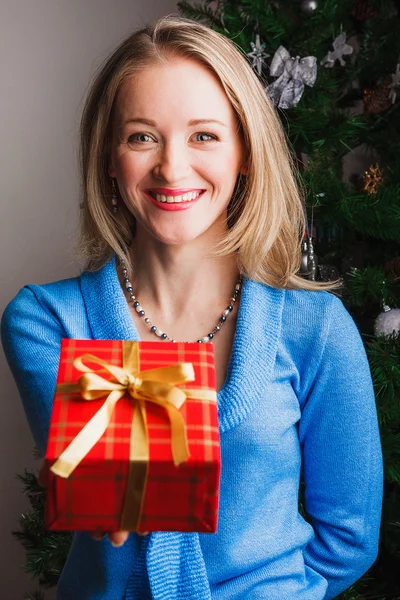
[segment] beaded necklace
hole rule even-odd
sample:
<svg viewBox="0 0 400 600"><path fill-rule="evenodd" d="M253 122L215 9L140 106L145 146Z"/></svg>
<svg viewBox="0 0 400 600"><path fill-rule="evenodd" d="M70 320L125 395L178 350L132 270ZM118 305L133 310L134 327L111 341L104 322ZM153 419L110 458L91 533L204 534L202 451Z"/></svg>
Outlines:
<svg viewBox="0 0 400 600"><path fill-rule="evenodd" d="M124 278L124 284L135 309L138 314L144 321L152 333L163 340L175 342L177 341L169 337L166 333L161 331L157 326L153 324L147 316L136 296L134 295L132 285L127 275L126 263L121 259L120 261ZM227 317L233 309L235 303L240 293L243 280L241 275L236 284L229 304L223 312L217 324L209 334L197 340L198 343L205 343L211 341L220 330Z"/></svg>

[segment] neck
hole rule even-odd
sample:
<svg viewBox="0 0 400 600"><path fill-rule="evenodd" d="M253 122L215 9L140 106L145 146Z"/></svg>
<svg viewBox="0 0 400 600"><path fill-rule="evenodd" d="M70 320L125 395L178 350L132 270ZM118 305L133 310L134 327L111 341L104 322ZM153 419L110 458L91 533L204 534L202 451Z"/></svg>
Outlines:
<svg viewBox="0 0 400 600"><path fill-rule="evenodd" d="M135 238L130 251L133 267L133 273L131 279L134 293L147 313L154 315L153 321L162 323L165 329L180 321L184 323L197 318L204 319L210 313L214 316L227 307L239 277L236 255L220 257L211 257L209 252L210 244L200 240L184 246L167 246L139 233Z"/></svg>

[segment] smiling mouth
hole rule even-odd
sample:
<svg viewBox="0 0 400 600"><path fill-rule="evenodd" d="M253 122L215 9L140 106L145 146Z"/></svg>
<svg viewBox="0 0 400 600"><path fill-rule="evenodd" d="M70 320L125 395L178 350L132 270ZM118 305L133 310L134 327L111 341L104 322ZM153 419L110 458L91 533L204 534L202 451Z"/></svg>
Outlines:
<svg viewBox="0 0 400 600"><path fill-rule="evenodd" d="M155 193L151 191L147 191L157 202L164 203L174 204L175 203L190 202L198 198L202 194L203 194L205 190L201 190L203 191L188 192L184 194L180 195L170 196L162 194Z"/></svg>

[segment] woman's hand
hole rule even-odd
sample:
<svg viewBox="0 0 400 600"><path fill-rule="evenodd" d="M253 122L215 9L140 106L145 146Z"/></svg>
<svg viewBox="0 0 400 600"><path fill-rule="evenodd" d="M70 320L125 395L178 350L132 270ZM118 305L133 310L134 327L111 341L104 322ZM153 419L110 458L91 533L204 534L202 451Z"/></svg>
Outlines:
<svg viewBox="0 0 400 600"><path fill-rule="evenodd" d="M130 532L121 530L116 532L108 532L108 537L112 545L117 548L123 546L128 538ZM97 531L91 533L92 538L97 541L101 541L105 537L106 533L102 533L101 531ZM137 532L137 535L143 536L148 534L150 532Z"/></svg>
<svg viewBox="0 0 400 600"><path fill-rule="evenodd" d="M115 547L121 547L125 543L128 538L130 531L121 531L114 532L108 532L108 536L111 544ZM47 487L47 470L45 465L45 461L43 460L40 467L38 476L37 480L39 484L43 487ZM92 538L97 541L101 541L107 533L100 530L98 530L90 533ZM141 533L137 532L137 534L143 536L148 534L150 532L143 532Z"/></svg>

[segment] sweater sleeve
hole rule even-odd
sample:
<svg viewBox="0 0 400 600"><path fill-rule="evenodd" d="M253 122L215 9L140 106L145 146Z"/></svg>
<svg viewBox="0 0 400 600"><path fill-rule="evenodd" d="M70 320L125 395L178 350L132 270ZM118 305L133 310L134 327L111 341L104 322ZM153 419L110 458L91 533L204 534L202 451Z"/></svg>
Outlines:
<svg viewBox="0 0 400 600"><path fill-rule="evenodd" d="M31 287L25 286L8 305L3 314L1 322L1 338L5 354L19 392L30 428L37 446L41 455L45 455L49 426L58 369L61 340L65 336L62 326L52 314L42 306L34 290L35 285Z"/></svg>
<svg viewBox="0 0 400 600"><path fill-rule="evenodd" d="M305 564L326 578L328 585L325 600L334 598L360 578L377 558L383 491L383 471L381 446L373 386L367 356L357 327L341 301L331 294L331 304L325 334L326 338L322 355L313 368L314 372L304 399L299 427L299 434L302 451L302 466L305 485L305 506L315 532L315 537L304 549Z"/></svg>

